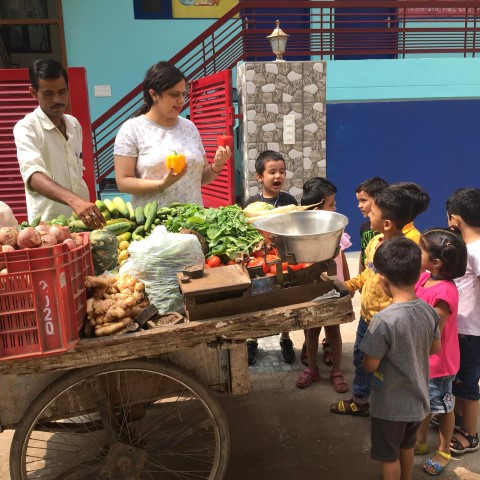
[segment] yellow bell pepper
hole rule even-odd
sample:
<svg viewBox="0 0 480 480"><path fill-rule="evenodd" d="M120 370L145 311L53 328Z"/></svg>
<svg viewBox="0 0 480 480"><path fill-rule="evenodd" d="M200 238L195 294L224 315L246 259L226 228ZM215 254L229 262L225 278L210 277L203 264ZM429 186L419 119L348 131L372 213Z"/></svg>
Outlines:
<svg viewBox="0 0 480 480"><path fill-rule="evenodd" d="M166 167L168 170L173 169L174 173L178 173L182 172L185 167L186 163L186 159L184 155L180 154L178 154L174 149L173 154L167 156L166 159Z"/></svg>

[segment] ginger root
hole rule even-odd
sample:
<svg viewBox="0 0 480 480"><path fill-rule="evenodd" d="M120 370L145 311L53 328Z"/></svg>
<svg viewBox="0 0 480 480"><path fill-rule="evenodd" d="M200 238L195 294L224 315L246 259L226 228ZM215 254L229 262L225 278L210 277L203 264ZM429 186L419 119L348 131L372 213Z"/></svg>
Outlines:
<svg viewBox="0 0 480 480"><path fill-rule="evenodd" d="M86 285L88 289L88 295L92 297L87 299L87 316L84 328L85 334L89 336L93 334L93 329L96 336L110 335L123 329L149 304L148 300L145 296L145 285L134 277L127 274L123 274L117 277L96 277L90 276L86 277Z"/></svg>

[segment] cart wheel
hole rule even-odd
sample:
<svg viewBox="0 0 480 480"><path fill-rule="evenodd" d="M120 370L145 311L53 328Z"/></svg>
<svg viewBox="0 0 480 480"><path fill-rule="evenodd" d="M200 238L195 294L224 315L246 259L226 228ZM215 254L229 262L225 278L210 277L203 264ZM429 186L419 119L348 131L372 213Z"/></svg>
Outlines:
<svg viewBox="0 0 480 480"><path fill-rule="evenodd" d="M222 410L208 389L176 367L159 362L143 360L134 360L76 370L68 373L48 386L35 400L18 425L13 439L10 456L11 480L41 479L56 480L127 479L131 480L156 479L222 479L225 475L229 454L229 435L227 422Z"/></svg>

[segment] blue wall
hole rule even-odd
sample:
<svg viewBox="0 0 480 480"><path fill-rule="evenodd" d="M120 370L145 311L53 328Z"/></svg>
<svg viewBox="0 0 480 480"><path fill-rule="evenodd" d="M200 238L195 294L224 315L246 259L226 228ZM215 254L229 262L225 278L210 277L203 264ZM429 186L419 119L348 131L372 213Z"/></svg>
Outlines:
<svg viewBox="0 0 480 480"><path fill-rule="evenodd" d="M478 133L480 122L480 100L411 101L393 102L343 103L327 104L327 147L328 151L327 176L337 187L337 210L347 216L350 221L347 230L352 238L353 250L359 250L359 228L363 218L358 210L355 195L355 187L364 180L373 176L381 176L389 182L412 181L419 183L430 194L431 202L428 211L420 215L415 223L420 230L436 226L446 226L445 201L456 188L471 186L480 186L480 137Z"/></svg>
<svg viewBox="0 0 480 480"><path fill-rule="evenodd" d="M176 20L134 20L133 0L62 0L68 64L72 66L82 66L86 68L90 102L90 113L93 121L141 82L147 69L154 63L160 60L168 60L206 29L215 20ZM112 97L94 97L94 85L111 85Z"/></svg>

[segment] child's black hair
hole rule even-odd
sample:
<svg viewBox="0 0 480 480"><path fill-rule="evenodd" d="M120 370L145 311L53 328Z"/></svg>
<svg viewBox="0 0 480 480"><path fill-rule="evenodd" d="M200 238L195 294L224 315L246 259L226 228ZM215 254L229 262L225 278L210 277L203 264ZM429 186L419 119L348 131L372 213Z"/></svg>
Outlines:
<svg viewBox="0 0 480 480"><path fill-rule="evenodd" d="M308 205L321 204L317 206L319 209L324 208L322 203L326 197L337 193L337 189L333 183L326 179L322 177L312 177L304 183L303 189L303 193L301 201L301 205L305 206Z"/></svg>
<svg viewBox="0 0 480 480"><path fill-rule="evenodd" d="M373 197L380 191L384 188L388 186L388 184L383 178L376 176L378 177L373 177L366 180L359 184L355 189L355 193L359 193L363 191L369 195L369 196Z"/></svg>
<svg viewBox="0 0 480 480"><path fill-rule="evenodd" d="M374 198L374 203L381 211L383 219L392 221L398 230L402 230L405 225L411 221L413 208L413 201L410 195L401 189L389 186L388 186L377 193Z"/></svg>
<svg viewBox="0 0 480 480"><path fill-rule="evenodd" d="M284 159L280 153L271 150L267 150L260 153L257 158L255 162L255 169L257 174L263 175L265 168L265 164L269 161L283 161L285 165Z"/></svg>
<svg viewBox="0 0 480 480"><path fill-rule="evenodd" d="M447 200L446 207L448 215L459 215L468 226L473 227L480 227L480 188L460 188L451 195Z"/></svg>
<svg viewBox="0 0 480 480"><path fill-rule="evenodd" d="M429 257L432 262L436 259L441 260L442 264L439 274L443 279L451 280L461 277L465 274L468 256L466 246L461 236L447 229L439 228L433 228L424 232L420 239L420 247L428 253Z"/></svg>
<svg viewBox="0 0 480 480"><path fill-rule="evenodd" d="M415 183L411 182L397 182L390 185L391 187L400 188L407 192L411 197L413 201L413 208L411 222L420 214L427 210L430 202L430 198L428 193L423 190L421 186Z"/></svg>
<svg viewBox="0 0 480 480"><path fill-rule="evenodd" d="M376 272L386 277L388 281L397 286L410 286L416 283L420 275L421 261L421 251L419 246L411 240L404 237L394 237L380 245L375 252L373 261Z"/></svg>

